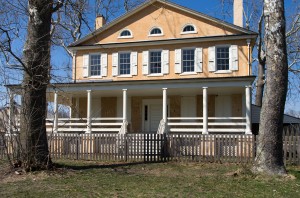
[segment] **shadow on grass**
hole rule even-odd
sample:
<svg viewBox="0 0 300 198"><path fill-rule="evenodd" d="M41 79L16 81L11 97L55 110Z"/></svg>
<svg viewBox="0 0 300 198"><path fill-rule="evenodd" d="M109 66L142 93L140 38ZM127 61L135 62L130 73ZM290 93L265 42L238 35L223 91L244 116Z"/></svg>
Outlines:
<svg viewBox="0 0 300 198"><path fill-rule="evenodd" d="M102 164L100 165L96 164L78 165L71 165L59 163L54 163L54 167L57 168L63 168L73 170L82 170L97 169L114 168L122 167L126 166L130 166L146 164L155 164L166 163L163 161L158 161L156 162L138 162L124 163L106 164Z"/></svg>
<svg viewBox="0 0 300 198"><path fill-rule="evenodd" d="M297 180L300 180L300 170L291 169L289 167L288 171L288 174L291 174L295 176Z"/></svg>

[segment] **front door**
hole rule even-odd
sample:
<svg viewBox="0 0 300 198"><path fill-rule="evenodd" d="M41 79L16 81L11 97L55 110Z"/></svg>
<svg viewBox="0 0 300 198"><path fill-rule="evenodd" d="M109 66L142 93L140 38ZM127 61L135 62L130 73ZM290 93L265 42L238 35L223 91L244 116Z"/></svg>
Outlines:
<svg viewBox="0 0 300 198"><path fill-rule="evenodd" d="M143 103L143 129L145 133L156 133L158 129L158 127L162 118L162 100L160 99L154 99L152 100L144 100Z"/></svg>

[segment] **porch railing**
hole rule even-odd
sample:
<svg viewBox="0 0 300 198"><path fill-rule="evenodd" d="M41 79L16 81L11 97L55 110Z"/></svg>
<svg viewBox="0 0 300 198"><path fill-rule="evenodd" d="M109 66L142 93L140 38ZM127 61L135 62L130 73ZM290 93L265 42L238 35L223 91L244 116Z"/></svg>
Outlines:
<svg viewBox="0 0 300 198"><path fill-rule="evenodd" d="M57 131L59 132L74 133L85 133L87 130L88 125L87 123L87 119L85 118L59 118L58 120L57 127ZM123 119L121 118L93 118L91 122L91 132L113 132L117 133L121 131L120 130L123 124ZM52 119L47 119L47 123L46 124L47 128L47 132L53 132L54 130L54 120Z"/></svg>
<svg viewBox="0 0 300 198"><path fill-rule="evenodd" d="M231 132L236 133L244 133L246 129L246 118L244 117L208 117L208 132L211 133L227 133ZM169 117L168 120L167 126L169 127L169 131L172 132L197 132L195 133L203 132L203 117Z"/></svg>

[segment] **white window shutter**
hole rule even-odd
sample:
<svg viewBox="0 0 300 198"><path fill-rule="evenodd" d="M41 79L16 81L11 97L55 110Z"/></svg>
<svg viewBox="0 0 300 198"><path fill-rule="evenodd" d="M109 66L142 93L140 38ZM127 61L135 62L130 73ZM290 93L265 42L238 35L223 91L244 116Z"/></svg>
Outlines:
<svg viewBox="0 0 300 198"><path fill-rule="evenodd" d="M181 53L182 55L182 50L180 49L175 49L175 73L182 73L182 69L181 64L182 60L182 56Z"/></svg>
<svg viewBox="0 0 300 198"><path fill-rule="evenodd" d="M90 70L89 65L89 54L84 54L83 57L83 76L84 78L88 77L90 72L88 71Z"/></svg>
<svg viewBox="0 0 300 198"><path fill-rule="evenodd" d="M231 58L229 65L230 63L230 70L234 71L238 70L238 46L236 45L231 45L230 52L231 52L230 55L230 60Z"/></svg>
<svg viewBox="0 0 300 198"><path fill-rule="evenodd" d="M107 59L107 53L103 53L102 55L101 53L101 76L105 76L103 77L107 76L107 64L108 66Z"/></svg>
<svg viewBox="0 0 300 198"><path fill-rule="evenodd" d="M142 67L143 72L141 72L145 75L148 75L149 73L149 67L148 69L149 63L149 51L143 51L143 69Z"/></svg>
<svg viewBox="0 0 300 198"><path fill-rule="evenodd" d="M196 48L195 51L195 72L202 72L202 62L203 64L202 58L203 54L202 56L202 48Z"/></svg>
<svg viewBox="0 0 300 198"><path fill-rule="evenodd" d="M136 52L131 52L131 75L137 75L138 71L137 70L138 53Z"/></svg>
<svg viewBox="0 0 300 198"><path fill-rule="evenodd" d="M165 74L169 74L169 50L163 50L162 53L162 73Z"/></svg>
<svg viewBox="0 0 300 198"><path fill-rule="evenodd" d="M113 76L117 76L119 74L118 69L119 62L118 57L119 59L118 54L119 53L113 53L112 56L112 74Z"/></svg>
<svg viewBox="0 0 300 198"><path fill-rule="evenodd" d="M215 46L211 47L208 48L209 58L209 64L208 62L209 66L209 71L211 72L216 71L215 51Z"/></svg>

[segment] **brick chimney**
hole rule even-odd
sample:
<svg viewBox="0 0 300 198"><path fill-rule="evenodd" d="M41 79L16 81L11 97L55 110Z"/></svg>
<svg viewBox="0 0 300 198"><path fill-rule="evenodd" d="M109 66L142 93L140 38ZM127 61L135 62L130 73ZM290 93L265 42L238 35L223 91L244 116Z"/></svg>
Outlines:
<svg viewBox="0 0 300 198"><path fill-rule="evenodd" d="M95 20L95 29L98 29L104 26L106 22L106 21L103 15L98 15Z"/></svg>
<svg viewBox="0 0 300 198"><path fill-rule="evenodd" d="M243 27L243 0L234 0L233 11L233 17L234 25L236 25L242 27Z"/></svg>

